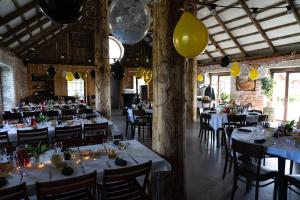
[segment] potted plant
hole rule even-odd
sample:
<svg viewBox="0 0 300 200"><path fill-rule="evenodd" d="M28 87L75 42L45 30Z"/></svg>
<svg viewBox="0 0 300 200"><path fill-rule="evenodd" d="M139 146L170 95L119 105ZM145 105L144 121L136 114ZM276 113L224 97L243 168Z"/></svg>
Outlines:
<svg viewBox="0 0 300 200"><path fill-rule="evenodd" d="M293 127L295 123L295 120L293 120L291 121L284 126L285 135L291 135L293 131Z"/></svg>
<svg viewBox="0 0 300 200"><path fill-rule="evenodd" d="M27 152L35 158L35 163L39 163L39 156L43 153L47 151L49 149L47 145L45 144L41 144L41 142L39 142L37 146L31 145L29 144L25 146Z"/></svg>
<svg viewBox="0 0 300 200"><path fill-rule="evenodd" d="M271 77L265 77L261 79L260 78L261 84L261 88L264 95L268 98L269 102L268 101L267 105L268 106L263 109L263 113L268 115L269 117L267 118L271 121L275 120L274 119L274 108L272 106L273 91L275 83L274 79Z"/></svg>
<svg viewBox="0 0 300 200"><path fill-rule="evenodd" d="M226 103L229 99L229 95L227 93L223 92L222 92L220 96L220 98L222 102L222 103Z"/></svg>

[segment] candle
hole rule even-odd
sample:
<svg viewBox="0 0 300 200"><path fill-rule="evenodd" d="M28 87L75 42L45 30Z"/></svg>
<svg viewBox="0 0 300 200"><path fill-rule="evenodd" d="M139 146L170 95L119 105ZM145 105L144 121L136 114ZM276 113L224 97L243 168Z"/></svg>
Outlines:
<svg viewBox="0 0 300 200"><path fill-rule="evenodd" d="M44 163L39 163L38 166L38 168L43 168L44 167Z"/></svg>

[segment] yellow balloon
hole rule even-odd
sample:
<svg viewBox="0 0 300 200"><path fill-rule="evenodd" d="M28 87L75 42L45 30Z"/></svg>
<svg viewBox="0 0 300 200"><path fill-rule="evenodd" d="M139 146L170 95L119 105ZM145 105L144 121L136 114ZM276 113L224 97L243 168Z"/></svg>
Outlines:
<svg viewBox="0 0 300 200"><path fill-rule="evenodd" d="M197 80L198 81L200 82L203 81L203 76L201 73L199 75L198 73Z"/></svg>
<svg viewBox="0 0 300 200"><path fill-rule="evenodd" d="M66 77L65 77L67 81L71 81L74 80L74 76L72 72L67 72L66 75Z"/></svg>
<svg viewBox="0 0 300 200"><path fill-rule="evenodd" d="M259 73L257 69L255 68L254 68L250 70L249 73L249 77L251 80L255 80L258 79L259 75Z"/></svg>
<svg viewBox="0 0 300 200"><path fill-rule="evenodd" d="M145 74L144 75L144 81L147 83L151 82L152 78L152 71L151 70L147 70Z"/></svg>
<svg viewBox="0 0 300 200"><path fill-rule="evenodd" d="M136 74L135 74L138 79L144 78L143 77L145 70L144 68L140 66L140 67L137 68L137 70Z"/></svg>
<svg viewBox="0 0 300 200"><path fill-rule="evenodd" d="M204 24L195 16L192 13L188 12L184 12L181 17L176 26L173 35L173 43L175 48L179 54L183 56L188 58L192 58L195 57L203 52L206 48L208 44L208 31Z"/></svg>
<svg viewBox="0 0 300 200"><path fill-rule="evenodd" d="M232 65L230 69L230 74L235 77L236 77L240 75L241 71L239 64L235 61Z"/></svg>

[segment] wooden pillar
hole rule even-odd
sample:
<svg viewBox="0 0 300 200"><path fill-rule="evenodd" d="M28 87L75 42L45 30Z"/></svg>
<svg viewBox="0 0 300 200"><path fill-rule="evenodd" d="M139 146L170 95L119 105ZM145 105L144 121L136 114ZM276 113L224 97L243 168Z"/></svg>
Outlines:
<svg viewBox="0 0 300 200"><path fill-rule="evenodd" d="M183 8L183 0L160 0L159 3L154 5L153 14L153 98L154 96L153 103L154 108L153 115L153 125L152 146L153 150L166 157L171 164L170 184L164 191L164 195L161 199L185 200L185 187L184 166L186 113L185 108L185 59L177 53L173 45L173 31L182 13L181 8Z"/></svg>
<svg viewBox="0 0 300 200"><path fill-rule="evenodd" d="M192 58L194 59L188 59L188 62L186 76L186 93L187 105L187 109L186 116L188 121L196 121L197 113L197 89L197 62L196 58Z"/></svg>
<svg viewBox="0 0 300 200"><path fill-rule="evenodd" d="M111 106L110 83L110 76L109 53L109 33L107 17L108 9L108 0L96 0L96 10L97 18L95 26L95 53L94 51L95 57L95 67L96 75L95 79L96 109L102 113L102 115L111 120Z"/></svg>

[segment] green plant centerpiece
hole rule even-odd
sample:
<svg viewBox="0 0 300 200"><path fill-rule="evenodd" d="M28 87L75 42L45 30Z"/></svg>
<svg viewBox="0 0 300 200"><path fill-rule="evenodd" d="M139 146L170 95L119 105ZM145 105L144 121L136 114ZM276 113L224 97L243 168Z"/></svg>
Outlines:
<svg viewBox="0 0 300 200"><path fill-rule="evenodd" d="M293 120L291 121L284 126L285 134L286 135L291 135L293 131L293 127L295 124L295 120Z"/></svg>
<svg viewBox="0 0 300 200"><path fill-rule="evenodd" d="M270 100L272 100L273 92L274 87L275 83L274 79L270 77L265 77L261 79L261 89L263 90L263 94Z"/></svg>
<svg viewBox="0 0 300 200"><path fill-rule="evenodd" d="M40 113L38 117L36 119L37 123L41 123L47 121L48 120L47 116L46 116L41 113Z"/></svg>
<svg viewBox="0 0 300 200"><path fill-rule="evenodd" d="M49 149L48 145L44 144L40 144L42 143L40 141L37 145L33 145L27 144L25 147L27 152L35 158L35 162L38 163L39 161L39 157L40 155L48 150L49 150Z"/></svg>
<svg viewBox="0 0 300 200"><path fill-rule="evenodd" d="M220 96L221 101L224 103L228 101L229 99L229 95L227 93L223 92L222 92Z"/></svg>

